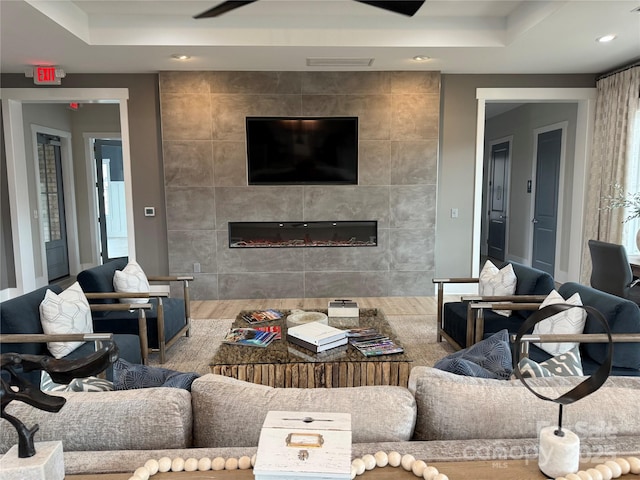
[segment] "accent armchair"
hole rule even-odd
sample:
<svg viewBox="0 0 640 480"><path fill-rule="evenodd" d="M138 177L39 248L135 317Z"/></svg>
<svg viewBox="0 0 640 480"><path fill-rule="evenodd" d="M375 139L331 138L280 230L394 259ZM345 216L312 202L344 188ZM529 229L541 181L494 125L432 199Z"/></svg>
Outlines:
<svg viewBox="0 0 640 480"><path fill-rule="evenodd" d="M591 287L568 281L559 287L558 292L564 298L569 298L577 292L580 296L582 305L593 307L601 313L608 323L612 333L619 343L614 346L611 375L640 376L640 343L636 343L640 330L640 307L631 301L601 291ZM580 353L583 371L585 375L591 375L603 362L606 357L607 345L600 342L590 341L589 336L604 333L603 327L596 321L587 316L583 332L586 336L584 342L580 344ZM518 304L513 303L499 304L488 302L474 304L471 308L477 311L495 309L504 309L519 308ZM528 350L528 357L537 362L543 362L551 358L550 354L535 345L529 345ZM519 326L514 329L508 329L511 335L516 334ZM526 336L527 341L533 341L532 337ZM556 341L562 341L560 336L556 336Z"/></svg>
<svg viewBox="0 0 640 480"><path fill-rule="evenodd" d="M55 285L50 285L0 303L0 329L3 340L0 344L0 353L13 353L37 355L50 355L47 344L42 341L66 341L43 333L39 307L48 289L57 294L62 293L62 287ZM143 359L141 341L139 336L130 334L122 335L113 335L113 340L118 348L120 357L132 363L141 363ZM89 333L84 344L70 353L64 358L73 359L80 358L95 351L95 345ZM117 308L129 309L133 310L134 322L146 323L144 312L151 307L143 304L123 304ZM40 371L34 371L24 374L25 379L36 385L40 383ZM38 335L33 339L18 337L17 335ZM107 378L112 379L112 372L108 369Z"/></svg>
<svg viewBox="0 0 640 480"><path fill-rule="evenodd" d="M126 311L116 312L112 311L94 312L93 317L94 332L108 332L140 335L149 351L159 352L160 363L164 363L166 359L166 350L183 335L189 336L191 323L190 306L189 281L193 280L193 276L147 276L148 282L181 282L183 298L175 297L170 297L165 293L141 292L115 293L113 282L114 275L117 270L123 270L127 265L128 259L124 257L83 271L78 274L77 280L85 293L91 305L111 305L117 304L119 298L149 298L150 309L146 313L146 325L139 325L135 322L127 321L135 318L133 313Z"/></svg>
<svg viewBox="0 0 640 480"><path fill-rule="evenodd" d="M516 284L515 294L511 296L482 296L476 295L462 296L460 301L444 303L444 294L445 285L452 284L479 283L479 278L437 278L432 281L438 285L437 296L437 320L438 326L437 341L444 339L457 349L467 348L486 336L504 329L515 331L522 322L554 288L554 280L549 274L540 270L514 262L509 262L512 266L517 279ZM512 309L511 315L507 317L498 314L491 310L484 311L480 322L476 322L478 312L472 309L472 305L479 302L506 302L522 304Z"/></svg>

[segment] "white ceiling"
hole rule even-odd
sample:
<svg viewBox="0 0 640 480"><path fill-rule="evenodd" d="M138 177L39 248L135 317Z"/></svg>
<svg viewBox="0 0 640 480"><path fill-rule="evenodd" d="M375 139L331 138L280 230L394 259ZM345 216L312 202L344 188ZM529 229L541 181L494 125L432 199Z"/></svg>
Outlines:
<svg viewBox="0 0 640 480"><path fill-rule="evenodd" d="M640 0L427 0L415 16L410 18L350 0L261 0L216 18L194 20L193 16L218 4L221 0L104 0L0 0L0 72L21 73L30 65L58 65L68 73L138 73L168 70L431 70L446 73L508 74L591 73L605 72L640 57L640 12ZM374 59L370 67L308 67L308 57L340 59ZM596 43L595 38L610 33L617 34L616 40L607 44ZM184 63L170 57L178 52L193 57ZM412 60L415 55L429 55L431 61L419 63Z"/></svg>

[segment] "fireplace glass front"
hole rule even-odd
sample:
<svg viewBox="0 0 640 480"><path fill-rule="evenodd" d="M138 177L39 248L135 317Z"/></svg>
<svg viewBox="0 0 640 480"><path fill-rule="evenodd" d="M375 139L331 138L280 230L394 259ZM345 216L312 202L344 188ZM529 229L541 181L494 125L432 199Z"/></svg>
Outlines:
<svg viewBox="0 0 640 480"><path fill-rule="evenodd" d="M272 248L295 247L364 247L377 246L377 221L302 221L298 222L229 222L229 248Z"/></svg>

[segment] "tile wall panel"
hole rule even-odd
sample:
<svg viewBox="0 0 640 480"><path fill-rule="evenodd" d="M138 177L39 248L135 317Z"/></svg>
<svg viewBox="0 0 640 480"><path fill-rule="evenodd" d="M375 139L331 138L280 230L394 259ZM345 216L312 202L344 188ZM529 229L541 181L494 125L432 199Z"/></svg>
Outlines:
<svg viewBox="0 0 640 480"><path fill-rule="evenodd" d="M226 229L227 222L246 221L295 221L303 219L303 187L259 186L253 186L244 188L226 187L216 188L216 210L209 213L215 215L220 229Z"/></svg>
<svg viewBox="0 0 640 480"><path fill-rule="evenodd" d="M262 273L258 272L256 273L248 273L220 274L218 276L219 299L254 298L305 298L304 280L304 276L303 272L282 272Z"/></svg>
<svg viewBox="0 0 640 480"><path fill-rule="evenodd" d="M387 296L389 289L389 277L388 272L306 272L305 277L305 290L307 297L320 297L347 298L352 296L365 297L374 297Z"/></svg>
<svg viewBox="0 0 640 480"><path fill-rule="evenodd" d="M213 142L212 162L214 174L214 186L237 186L242 187L247 185L247 176L245 142Z"/></svg>
<svg viewBox="0 0 640 480"><path fill-rule="evenodd" d="M423 295L432 293L439 114L440 73L434 72L242 72L161 72L160 81L166 208L171 273L191 273L195 262L203 268L192 285L193 299L281 297ZM355 186L247 186L245 127L245 116L359 116L359 184ZM378 220L379 247L234 250L228 248L228 221L294 221L300 220Z"/></svg>
<svg viewBox="0 0 640 480"><path fill-rule="evenodd" d="M194 271L194 264L199 262L201 273L213 274L217 273L218 269L217 239L214 230L191 230L187 231L177 230L171 230L168 235L169 255L169 267L171 272L178 273L190 273Z"/></svg>
<svg viewBox="0 0 640 480"><path fill-rule="evenodd" d="M161 109L162 133L163 142L169 140L212 140L211 123L211 100L210 95L197 93L166 93L160 96Z"/></svg>
<svg viewBox="0 0 640 480"><path fill-rule="evenodd" d="M211 142L199 140L186 140L180 141L168 140L163 143L163 151L164 163L165 185L170 186L176 186L209 187L214 185L214 159Z"/></svg>
<svg viewBox="0 0 640 480"><path fill-rule="evenodd" d="M391 155L391 142L378 140L360 140L359 145L358 173L359 179L359 185L389 185L390 181L391 165L390 161Z"/></svg>
<svg viewBox="0 0 640 480"><path fill-rule="evenodd" d="M166 186L165 193L166 204L171 207L167 210L167 226L169 231L178 230L214 230L216 225L215 213L215 204L214 191L213 187L172 187Z"/></svg>

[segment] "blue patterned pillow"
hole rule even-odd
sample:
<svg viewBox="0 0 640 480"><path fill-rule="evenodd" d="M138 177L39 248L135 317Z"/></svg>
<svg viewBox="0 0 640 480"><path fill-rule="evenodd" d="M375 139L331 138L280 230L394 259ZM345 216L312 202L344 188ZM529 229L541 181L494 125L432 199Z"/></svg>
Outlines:
<svg viewBox="0 0 640 480"><path fill-rule="evenodd" d="M513 370L511 348L510 350L508 330L504 329L481 341L467 348L449 355L438 361L433 367L456 374L482 378L509 379Z"/></svg>
<svg viewBox="0 0 640 480"><path fill-rule="evenodd" d="M184 373L158 367L154 367L138 364L132 364L122 359L118 359L113 365L114 386L115 390L121 390L136 389L154 387L169 387L186 389L190 391L192 382L200 376L196 373L192 372L188 373Z"/></svg>

